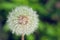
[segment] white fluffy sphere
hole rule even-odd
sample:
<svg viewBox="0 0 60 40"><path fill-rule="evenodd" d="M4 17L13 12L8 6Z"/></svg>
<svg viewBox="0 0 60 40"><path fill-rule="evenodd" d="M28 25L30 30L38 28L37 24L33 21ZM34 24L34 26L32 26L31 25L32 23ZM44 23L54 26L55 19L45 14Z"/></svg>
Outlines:
<svg viewBox="0 0 60 40"><path fill-rule="evenodd" d="M37 29L39 20L38 18L38 14L37 16L36 11L33 11L33 9L26 6L18 6L20 7L16 7L16 8L12 10L13 11L9 13L7 23L9 27L9 28L12 32L13 33L17 34L15 35L21 35L23 34L26 35L24 34L28 35L32 33Z"/></svg>

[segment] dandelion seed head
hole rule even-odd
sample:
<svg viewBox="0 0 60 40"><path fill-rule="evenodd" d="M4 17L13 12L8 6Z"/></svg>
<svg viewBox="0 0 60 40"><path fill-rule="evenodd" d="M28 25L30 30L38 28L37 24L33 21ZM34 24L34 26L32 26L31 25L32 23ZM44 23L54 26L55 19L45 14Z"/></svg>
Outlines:
<svg viewBox="0 0 60 40"><path fill-rule="evenodd" d="M32 33L38 28L38 24L39 20L38 19L38 14L37 16L36 11L33 11L33 9L26 6L18 6L20 7L16 7L16 8L12 10L13 11L9 13L7 23L9 27L9 28L12 32L14 35L14 33L18 35L24 34L25 36L25 34L28 35Z"/></svg>

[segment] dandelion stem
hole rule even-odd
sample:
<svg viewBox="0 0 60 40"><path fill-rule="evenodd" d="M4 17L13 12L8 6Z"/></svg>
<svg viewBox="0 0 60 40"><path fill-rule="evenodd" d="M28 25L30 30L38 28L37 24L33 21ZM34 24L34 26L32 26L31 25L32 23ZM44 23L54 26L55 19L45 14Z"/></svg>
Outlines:
<svg viewBox="0 0 60 40"><path fill-rule="evenodd" d="M24 40L24 34L22 34L22 39L20 40Z"/></svg>

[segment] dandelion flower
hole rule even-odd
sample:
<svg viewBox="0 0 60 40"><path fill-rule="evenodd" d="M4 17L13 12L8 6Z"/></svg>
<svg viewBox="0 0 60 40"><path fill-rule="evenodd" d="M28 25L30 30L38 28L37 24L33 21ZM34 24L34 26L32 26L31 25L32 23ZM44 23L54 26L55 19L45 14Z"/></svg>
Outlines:
<svg viewBox="0 0 60 40"><path fill-rule="evenodd" d="M36 11L33 11L33 9L26 6L18 6L20 7L16 7L16 8L12 10L13 11L9 13L7 23L9 27L9 28L12 32L14 34L15 33L17 35L23 35L21 34L25 35L28 35L32 33L36 30L38 26L38 20L39 22L38 18L38 14L37 16Z"/></svg>

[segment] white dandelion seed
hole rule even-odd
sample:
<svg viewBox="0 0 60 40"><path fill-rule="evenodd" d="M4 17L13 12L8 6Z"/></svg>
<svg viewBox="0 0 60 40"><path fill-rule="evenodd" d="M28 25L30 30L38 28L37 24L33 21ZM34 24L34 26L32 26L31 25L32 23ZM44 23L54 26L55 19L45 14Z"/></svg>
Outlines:
<svg viewBox="0 0 60 40"><path fill-rule="evenodd" d="M28 35L32 33L36 30L38 26L38 20L39 22L38 18L38 14L37 16L36 11L33 11L33 9L26 6L18 6L20 7L16 7L13 11L12 9L12 12L9 13L7 23L9 27L9 28L12 32L13 33L17 34L18 35L23 35L21 34L25 35Z"/></svg>

